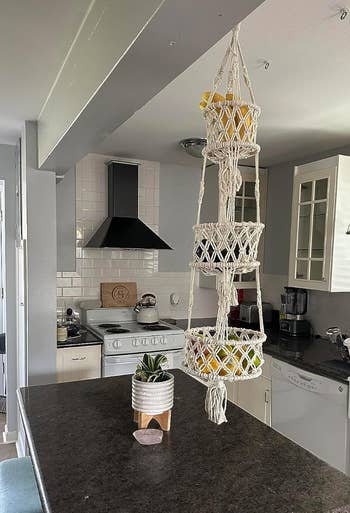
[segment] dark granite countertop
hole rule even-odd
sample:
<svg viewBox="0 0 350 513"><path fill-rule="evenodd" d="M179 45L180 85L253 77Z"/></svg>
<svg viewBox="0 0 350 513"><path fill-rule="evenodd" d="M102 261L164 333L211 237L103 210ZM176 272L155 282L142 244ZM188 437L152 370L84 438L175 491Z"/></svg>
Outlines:
<svg viewBox="0 0 350 513"><path fill-rule="evenodd" d="M132 436L135 426L132 420L131 401L131 376L126 376L31 387L19 390L20 408L43 501L45 513L139 513L145 510L157 513L328 513L341 506L350 505L350 479L232 404L228 405L227 413L228 423L218 426L208 421L204 409L205 386L179 370L175 370L175 399L171 431L165 434L161 445L147 447L139 445Z"/></svg>
<svg viewBox="0 0 350 513"><path fill-rule="evenodd" d="M82 346L99 345L103 344L103 340L102 340L89 330L86 328L84 326L79 336L70 338L63 342L57 341L57 348L73 347Z"/></svg>
<svg viewBox="0 0 350 513"><path fill-rule="evenodd" d="M278 329L274 329L266 327L267 340L263 346L264 353L270 355L275 358L310 372L343 382L348 384L348 378L350 375L350 363L343 362L337 349L330 341L317 337L291 337L280 333ZM194 318L191 323L192 327L201 326L215 326L216 318ZM187 329L187 319L167 319L167 322L171 322L184 329ZM239 325L239 320L236 324Z"/></svg>

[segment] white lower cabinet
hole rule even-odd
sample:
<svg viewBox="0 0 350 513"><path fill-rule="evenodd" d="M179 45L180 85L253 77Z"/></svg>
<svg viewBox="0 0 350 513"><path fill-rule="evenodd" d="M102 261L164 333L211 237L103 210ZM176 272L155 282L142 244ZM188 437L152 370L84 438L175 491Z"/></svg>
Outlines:
<svg viewBox="0 0 350 513"><path fill-rule="evenodd" d="M94 346L66 347L57 349L57 382L61 382L76 381L101 377L101 345L92 345Z"/></svg>
<svg viewBox="0 0 350 513"><path fill-rule="evenodd" d="M236 382L227 382L228 399L235 404L271 427L271 365L272 359L269 355L264 355L265 362L263 368L262 375L258 378Z"/></svg>

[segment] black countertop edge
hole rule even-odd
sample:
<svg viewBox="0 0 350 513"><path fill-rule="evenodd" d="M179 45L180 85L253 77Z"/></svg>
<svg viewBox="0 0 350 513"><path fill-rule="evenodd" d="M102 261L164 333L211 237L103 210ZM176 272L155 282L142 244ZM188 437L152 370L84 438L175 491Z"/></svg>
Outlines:
<svg viewBox="0 0 350 513"><path fill-rule="evenodd" d="M308 372L344 383L348 384L350 380L350 363L343 362L335 345L326 339L318 337L291 337L279 332L278 328L266 326L265 331L267 336L267 340L263 345L263 352L268 355L276 359ZM191 327L208 326L215 326L216 318L194 318L191 322ZM166 319L166 322L173 323L182 328L187 329L187 319ZM237 321L235 321L235 326L248 327L248 326Z"/></svg>
<svg viewBox="0 0 350 513"><path fill-rule="evenodd" d="M87 331L82 333L79 336L70 338L63 342L57 341L57 348L77 347L81 346L102 345L104 341L83 325L82 328Z"/></svg>
<svg viewBox="0 0 350 513"><path fill-rule="evenodd" d="M33 465L41 503L43 509L43 513L51 513L51 510L46 493L42 473L40 467L39 462L32 435L28 419L26 413L24 405L22 396L21 389L17 389L17 397L19 410L23 425L25 433L31 459Z"/></svg>

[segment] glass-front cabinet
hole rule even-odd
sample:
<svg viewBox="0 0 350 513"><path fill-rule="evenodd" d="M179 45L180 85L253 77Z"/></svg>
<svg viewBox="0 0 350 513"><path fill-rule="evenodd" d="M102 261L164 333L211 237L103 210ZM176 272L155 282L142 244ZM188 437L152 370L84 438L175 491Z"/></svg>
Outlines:
<svg viewBox="0 0 350 513"><path fill-rule="evenodd" d="M350 208L345 204L350 202L350 162L349 157L338 156L301 166L295 167L293 194L291 239L289 269L289 285L319 290L349 290L350 282L350 266L344 265L343 257L350 263L350 237L347 233L350 222Z"/></svg>
<svg viewBox="0 0 350 513"><path fill-rule="evenodd" d="M235 218L237 222L249 221L256 222L256 215L257 211L255 195L255 168L248 166L240 166L240 170L242 175L242 185L236 196L235 209ZM206 171L206 186L201 215L201 222L217 222L218 210L218 166L210 166ZM260 191L260 206L261 222L265 223L266 203L266 194L267 178L266 169L259 169ZM236 275L235 280L237 288L256 288L255 271L247 274ZM215 280L215 276L206 276L200 273L199 278L199 285L203 288L216 288ZM264 233L260 241L258 258L262 265L264 238Z"/></svg>

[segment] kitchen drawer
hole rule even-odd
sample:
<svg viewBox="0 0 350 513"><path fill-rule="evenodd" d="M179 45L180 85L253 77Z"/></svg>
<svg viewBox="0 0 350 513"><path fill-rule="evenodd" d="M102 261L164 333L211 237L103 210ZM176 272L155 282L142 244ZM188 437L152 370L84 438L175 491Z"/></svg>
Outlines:
<svg viewBox="0 0 350 513"><path fill-rule="evenodd" d="M101 348L100 344L95 346L59 348L57 351L57 381L59 382L74 381L97 378L101 377Z"/></svg>

